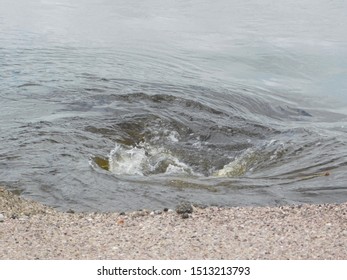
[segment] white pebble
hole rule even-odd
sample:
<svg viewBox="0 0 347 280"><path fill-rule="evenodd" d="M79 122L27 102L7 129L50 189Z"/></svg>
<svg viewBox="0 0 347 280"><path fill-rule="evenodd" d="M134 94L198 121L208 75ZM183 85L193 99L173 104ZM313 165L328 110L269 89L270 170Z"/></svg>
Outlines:
<svg viewBox="0 0 347 280"><path fill-rule="evenodd" d="M4 220L4 215L2 214L0 214L0 222L3 222Z"/></svg>

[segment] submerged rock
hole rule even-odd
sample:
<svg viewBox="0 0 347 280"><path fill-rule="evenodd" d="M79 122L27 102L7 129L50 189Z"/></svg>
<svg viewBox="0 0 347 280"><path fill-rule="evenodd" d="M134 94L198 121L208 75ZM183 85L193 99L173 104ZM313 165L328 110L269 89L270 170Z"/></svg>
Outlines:
<svg viewBox="0 0 347 280"><path fill-rule="evenodd" d="M177 205L176 210L176 211L178 214L191 213L193 212L193 208L191 204L192 203L186 202L181 202L181 203Z"/></svg>

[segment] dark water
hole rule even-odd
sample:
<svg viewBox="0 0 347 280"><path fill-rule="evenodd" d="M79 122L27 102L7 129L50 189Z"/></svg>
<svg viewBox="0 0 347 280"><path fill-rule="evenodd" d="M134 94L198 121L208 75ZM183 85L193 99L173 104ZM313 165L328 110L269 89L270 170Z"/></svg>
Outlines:
<svg viewBox="0 0 347 280"><path fill-rule="evenodd" d="M0 183L19 191L26 196L61 209L101 211L172 207L181 200L220 205L275 205L307 202L311 203L342 202L347 200L347 78L347 34L345 30L347 5L344 1L301 1L295 4L279 1L123 1L105 0L19 1L1 0L0 5L0 140Z"/></svg>

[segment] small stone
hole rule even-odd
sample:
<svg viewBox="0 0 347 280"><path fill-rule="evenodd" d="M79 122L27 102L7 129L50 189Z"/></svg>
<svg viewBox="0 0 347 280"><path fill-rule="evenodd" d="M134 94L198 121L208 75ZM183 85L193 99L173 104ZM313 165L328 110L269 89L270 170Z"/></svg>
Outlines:
<svg viewBox="0 0 347 280"><path fill-rule="evenodd" d="M184 213L180 216L184 219L185 219L189 218L189 214L188 213Z"/></svg>
<svg viewBox="0 0 347 280"><path fill-rule="evenodd" d="M74 212L75 214L75 211L71 209L70 209L66 211L68 212L67 213L73 214Z"/></svg>
<svg viewBox="0 0 347 280"><path fill-rule="evenodd" d="M124 212L120 212L119 215L122 216L126 215L126 213Z"/></svg>
<svg viewBox="0 0 347 280"><path fill-rule="evenodd" d="M2 214L0 214L0 222L3 222L4 220L4 215Z"/></svg>
<svg viewBox="0 0 347 280"><path fill-rule="evenodd" d="M193 208L191 204L192 203L186 202L182 202L176 207L176 211L178 214L191 213L193 212Z"/></svg>
<svg viewBox="0 0 347 280"><path fill-rule="evenodd" d="M168 209L168 211L166 212L171 213L175 211L172 209Z"/></svg>
<svg viewBox="0 0 347 280"><path fill-rule="evenodd" d="M162 214L162 211L160 210L154 210L154 214L158 215Z"/></svg>
<svg viewBox="0 0 347 280"><path fill-rule="evenodd" d="M164 212L168 212L169 209L168 208L164 208L163 210Z"/></svg>
<svg viewBox="0 0 347 280"><path fill-rule="evenodd" d="M140 210L141 211L136 211L131 214L134 218L148 215L149 213L148 211Z"/></svg>

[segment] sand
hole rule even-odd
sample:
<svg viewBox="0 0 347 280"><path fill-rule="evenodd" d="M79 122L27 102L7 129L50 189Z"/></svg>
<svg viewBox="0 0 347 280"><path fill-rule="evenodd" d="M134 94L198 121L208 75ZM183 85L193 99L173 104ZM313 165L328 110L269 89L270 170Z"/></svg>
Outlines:
<svg viewBox="0 0 347 280"><path fill-rule="evenodd" d="M340 204L308 205L273 207L239 207L227 208L209 207L204 209L193 207L193 212L185 218L173 211L154 213L150 211L139 211L128 213L72 213L60 212L36 202L26 200L0 187L0 259L170 259L343 259L347 259L347 203Z"/></svg>

